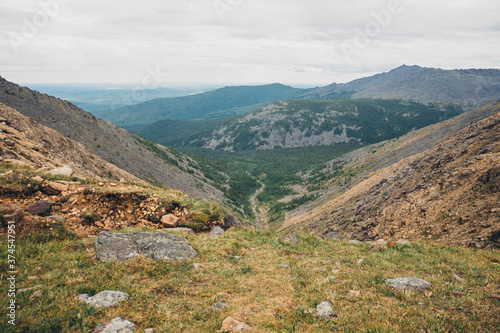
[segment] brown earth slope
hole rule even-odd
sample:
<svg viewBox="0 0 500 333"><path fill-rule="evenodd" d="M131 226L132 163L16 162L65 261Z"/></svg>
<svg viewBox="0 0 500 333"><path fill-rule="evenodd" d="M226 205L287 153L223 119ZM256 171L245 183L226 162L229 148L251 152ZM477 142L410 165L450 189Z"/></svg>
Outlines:
<svg viewBox="0 0 500 333"><path fill-rule="evenodd" d="M15 110L0 103L0 158L13 163L28 165L36 169L42 169L46 171L57 167L68 166L74 171L74 176L80 178L107 179L139 182L139 179L107 162L92 153L83 145L62 135L58 132L47 127L39 124L31 118L24 116Z"/></svg>
<svg viewBox="0 0 500 333"><path fill-rule="evenodd" d="M342 194L322 206L302 215L292 217L285 222L284 229L304 229L320 234L335 230L340 232L346 239L371 240L382 238L389 240L396 240L402 238L414 240L431 240L442 243L482 248L500 248L500 112L465 129L431 149L374 172Z"/></svg>

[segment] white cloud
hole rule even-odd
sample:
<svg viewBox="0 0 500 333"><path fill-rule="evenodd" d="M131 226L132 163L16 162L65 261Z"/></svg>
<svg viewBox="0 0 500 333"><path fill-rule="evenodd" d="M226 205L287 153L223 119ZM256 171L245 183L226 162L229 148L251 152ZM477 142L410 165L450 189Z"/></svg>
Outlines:
<svg viewBox="0 0 500 333"><path fill-rule="evenodd" d="M345 81L395 67L404 63L443 68L500 67L500 24L496 14L500 12L500 2L496 0L437 0L313 0L306 2L302 0L173 0L165 1L147 0L139 1L83 0L79 1L57 0L43 0L36 2L25 0L3 0L0 6L0 14L4 19L0 23L0 75L17 82L139 82L150 66L159 66L165 74L165 84L183 82L240 83L266 83L273 82L322 84ZM391 13L390 8L395 6L400 1L401 13ZM36 28L30 35L30 24ZM216 9L215 3L225 5Z"/></svg>

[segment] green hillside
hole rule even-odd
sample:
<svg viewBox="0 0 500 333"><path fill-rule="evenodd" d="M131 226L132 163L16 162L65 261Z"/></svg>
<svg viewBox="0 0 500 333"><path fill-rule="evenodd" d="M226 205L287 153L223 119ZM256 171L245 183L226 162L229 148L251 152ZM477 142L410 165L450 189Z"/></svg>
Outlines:
<svg viewBox="0 0 500 333"><path fill-rule="evenodd" d="M251 111L278 100L290 98L294 98L306 92L308 90L295 88L279 84L270 84L272 85L252 86L237 86L227 87L204 93L188 96L172 98L164 98L156 99L142 103L117 109L102 113L102 118L115 124L128 128L138 127L136 125L145 125L158 120L169 119L183 120L204 119L216 118L225 116L242 114Z"/></svg>

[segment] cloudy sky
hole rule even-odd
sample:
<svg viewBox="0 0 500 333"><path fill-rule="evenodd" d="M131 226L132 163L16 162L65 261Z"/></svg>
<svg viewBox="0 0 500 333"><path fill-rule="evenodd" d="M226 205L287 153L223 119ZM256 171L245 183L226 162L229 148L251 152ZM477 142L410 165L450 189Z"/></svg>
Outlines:
<svg viewBox="0 0 500 333"><path fill-rule="evenodd" d="M17 83L142 83L148 86L160 85L164 86L193 83L237 84L280 83L313 85L343 82L389 70L404 64L448 69L459 68L500 68L500 1L495 0L192 0L2 0L0 4L0 75Z"/></svg>

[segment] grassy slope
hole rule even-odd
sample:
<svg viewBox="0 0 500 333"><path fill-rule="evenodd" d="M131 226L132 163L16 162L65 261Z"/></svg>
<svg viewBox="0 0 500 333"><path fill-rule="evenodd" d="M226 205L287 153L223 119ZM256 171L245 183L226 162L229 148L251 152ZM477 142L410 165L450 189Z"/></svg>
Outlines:
<svg viewBox="0 0 500 333"><path fill-rule="evenodd" d="M17 241L18 275L17 286L21 289L42 283L43 296L30 299L33 291L18 293L17 326L6 324L7 289L5 283L0 286L0 332L90 332L100 323L119 316L135 323L139 331L153 326L157 332L216 332L227 315L252 325L254 332L412 332L416 331L437 332L499 332L500 301L492 297L500 286L500 252L472 250L428 244L397 245L382 252L372 250L365 244L356 245L322 240L308 234L298 234L300 244L288 245L278 242L273 234L253 231L231 231L219 238L209 238L203 235L186 237L199 253L194 259L181 263L158 262L140 257L128 263L101 263L96 261L91 238L77 240L62 232L46 236L26 237ZM74 300L81 293L94 294L104 290L117 290L132 294L131 299L111 308L98 312ZM384 285L383 280L399 276L416 276L432 283L433 289L427 293L393 291ZM314 307L324 300L330 300L338 314L337 321L319 321L314 316ZM7 241L2 237L0 252L2 266L7 262ZM207 309L217 300L228 304L220 313ZM350 290L360 291L360 297L347 297ZM451 276L454 272L466 280L462 283ZM365 265L357 266L356 261L362 257L367 261ZM278 267L282 262L288 262L292 268ZM193 270L193 262L200 263L201 269ZM465 296L454 296L453 291L463 291ZM27 276L38 276L37 280L30 280ZM336 275L332 282L327 278Z"/></svg>

